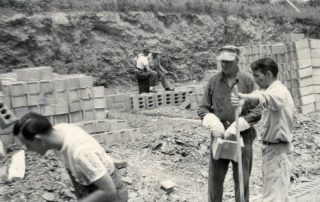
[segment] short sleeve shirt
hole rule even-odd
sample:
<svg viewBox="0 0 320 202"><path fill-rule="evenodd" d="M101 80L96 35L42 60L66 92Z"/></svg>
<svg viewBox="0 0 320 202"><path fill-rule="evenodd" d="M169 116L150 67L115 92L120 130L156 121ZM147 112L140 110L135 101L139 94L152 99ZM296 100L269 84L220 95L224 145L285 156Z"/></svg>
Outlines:
<svg viewBox="0 0 320 202"><path fill-rule="evenodd" d="M111 158L106 153L99 143L85 131L79 127L71 124L62 123L54 126L54 130L55 129L62 133L66 133L66 137L64 141L63 146L59 151L55 151L56 154L60 159L68 170L70 170L72 175L79 184L87 186L91 184L102 177L106 174L110 175L115 171L115 167Z"/></svg>
<svg viewBox="0 0 320 202"><path fill-rule="evenodd" d="M137 63L136 67L139 69L145 69L146 66L149 65L148 58L142 54L139 54L137 59Z"/></svg>

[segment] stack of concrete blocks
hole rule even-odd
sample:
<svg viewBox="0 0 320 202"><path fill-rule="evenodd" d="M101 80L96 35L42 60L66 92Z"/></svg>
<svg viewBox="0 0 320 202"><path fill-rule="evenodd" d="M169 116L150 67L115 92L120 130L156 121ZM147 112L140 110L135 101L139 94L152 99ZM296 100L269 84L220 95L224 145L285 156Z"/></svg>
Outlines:
<svg viewBox="0 0 320 202"><path fill-rule="evenodd" d="M187 98L188 94L192 93L192 91L193 87L189 87L185 88L176 88L175 91L160 91L156 93L136 94L129 95L130 104L129 102L129 104L131 109L133 109L137 111L145 109L150 109L168 106L179 106L184 102L188 99Z"/></svg>
<svg viewBox="0 0 320 202"><path fill-rule="evenodd" d="M130 94L115 94L111 95L106 95L106 109L120 109L129 110L131 108L130 103Z"/></svg>

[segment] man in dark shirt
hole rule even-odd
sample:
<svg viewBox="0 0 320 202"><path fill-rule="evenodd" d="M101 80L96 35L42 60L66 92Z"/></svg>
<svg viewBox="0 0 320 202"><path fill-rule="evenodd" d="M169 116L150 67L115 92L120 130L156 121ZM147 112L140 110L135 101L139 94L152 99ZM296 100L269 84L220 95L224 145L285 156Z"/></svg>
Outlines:
<svg viewBox="0 0 320 202"><path fill-rule="evenodd" d="M252 76L250 74L240 71L237 65L239 58L240 50L234 46L225 46L220 49L219 61L221 59L222 72L220 72L211 77L206 87L204 95L197 112L201 119L204 119L206 115L212 113L219 118L225 127L226 131L222 138L231 140L235 138L236 131L235 128L235 108L231 105L230 96L233 91L233 87L237 85L240 93L250 93L257 89ZM251 125L261 119L261 108L256 107L251 103L245 103L241 109L239 121L241 134L243 138L244 145L242 157L244 188L244 193L246 202L249 202L249 178L252 167L252 145L257 133ZM228 168L230 161L233 163L233 175L235 183L235 191L236 201L240 202L239 178L238 169L238 165L235 161L224 159L214 160L212 156L212 151L210 148L209 177L209 188L208 192L209 198L208 202L221 202L223 193L223 184ZM214 138L221 137L221 133L217 133L211 132L211 145L212 145Z"/></svg>

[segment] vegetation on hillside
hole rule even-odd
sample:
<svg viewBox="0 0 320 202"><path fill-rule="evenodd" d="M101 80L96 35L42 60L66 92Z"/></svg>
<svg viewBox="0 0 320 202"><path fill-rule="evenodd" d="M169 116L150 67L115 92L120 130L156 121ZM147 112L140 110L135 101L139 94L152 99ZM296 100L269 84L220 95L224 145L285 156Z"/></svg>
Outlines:
<svg viewBox="0 0 320 202"><path fill-rule="evenodd" d="M57 12L61 11L65 12L94 11L92 12L109 11L118 11L122 12L135 11L162 12L167 13L176 13L187 14L192 13L201 14L236 15L244 17L248 16L259 17L286 17L302 19L315 20L320 22L320 7L317 7L316 4L300 4L292 0L291 1L300 9L301 13L297 13L290 5L283 0L275 4L265 3L269 0L0 0L0 15L12 15L18 12L30 14L46 12Z"/></svg>

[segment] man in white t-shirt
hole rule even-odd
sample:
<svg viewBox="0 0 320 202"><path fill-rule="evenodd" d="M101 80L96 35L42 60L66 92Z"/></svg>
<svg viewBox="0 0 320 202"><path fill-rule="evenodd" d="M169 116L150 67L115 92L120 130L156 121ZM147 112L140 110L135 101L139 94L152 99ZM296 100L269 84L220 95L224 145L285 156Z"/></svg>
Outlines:
<svg viewBox="0 0 320 202"><path fill-rule="evenodd" d="M48 150L53 150L63 163L67 169L74 186L75 192L79 202L126 202L128 199L128 192L126 186L119 178L115 167L111 158L106 153L99 143L85 131L79 127L71 124L64 123L58 124L53 127L49 121L41 115L34 113L28 113L15 123L13 131L14 135L17 136L21 143L29 149L43 156Z"/></svg>
<svg viewBox="0 0 320 202"><path fill-rule="evenodd" d="M158 85L158 77L157 72L151 69L150 70L149 62L147 57L150 52L151 51L147 48L145 48L144 50L143 48L143 53L141 53L135 58L136 62L136 76L138 81L139 87L139 93L143 93L145 92L147 93L152 92L156 92L154 87L157 85ZM146 80L150 81L147 84L149 85L145 85L143 81L145 81Z"/></svg>

